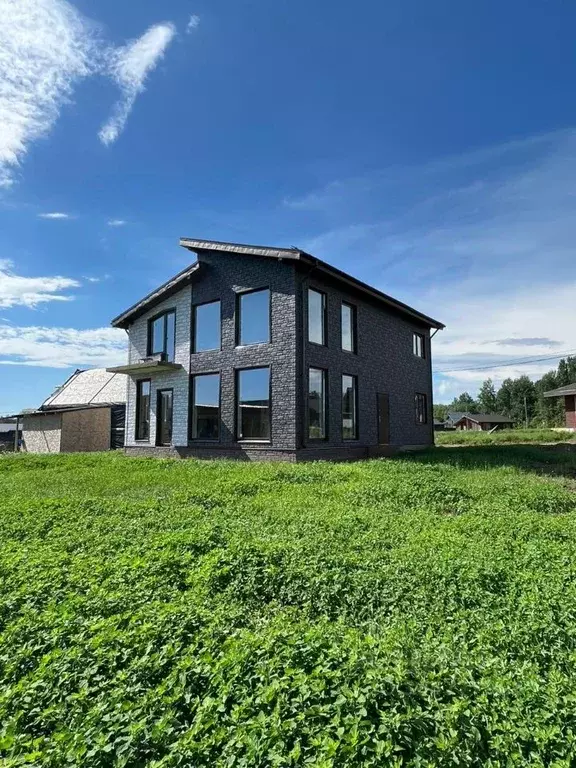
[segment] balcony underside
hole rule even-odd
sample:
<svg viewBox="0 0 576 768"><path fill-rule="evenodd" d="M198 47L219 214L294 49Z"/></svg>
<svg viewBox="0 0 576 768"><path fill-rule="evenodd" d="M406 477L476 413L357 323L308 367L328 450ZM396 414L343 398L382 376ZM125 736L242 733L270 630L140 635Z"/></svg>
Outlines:
<svg viewBox="0 0 576 768"><path fill-rule="evenodd" d="M126 374L130 376L141 375L146 375L155 373L172 372L183 369L183 365L169 362L155 361L145 361L136 363L106 368L107 372Z"/></svg>

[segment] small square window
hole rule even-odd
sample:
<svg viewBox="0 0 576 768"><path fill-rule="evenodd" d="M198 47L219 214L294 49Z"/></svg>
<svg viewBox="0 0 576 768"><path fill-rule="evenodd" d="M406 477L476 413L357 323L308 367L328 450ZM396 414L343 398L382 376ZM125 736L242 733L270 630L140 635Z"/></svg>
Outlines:
<svg viewBox="0 0 576 768"><path fill-rule="evenodd" d="M413 335L413 351L414 355L421 358L425 358L425 336L422 334L414 332Z"/></svg>

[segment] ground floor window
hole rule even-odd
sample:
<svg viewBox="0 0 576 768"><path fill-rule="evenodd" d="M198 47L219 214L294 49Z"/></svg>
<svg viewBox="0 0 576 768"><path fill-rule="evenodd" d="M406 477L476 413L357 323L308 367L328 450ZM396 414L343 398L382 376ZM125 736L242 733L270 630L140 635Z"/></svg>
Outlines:
<svg viewBox="0 0 576 768"><path fill-rule="evenodd" d="M416 424L426 424L428 419L427 410L427 395L418 393L415 396L415 406Z"/></svg>
<svg viewBox="0 0 576 768"><path fill-rule="evenodd" d="M350 375L342 375L342 438L345 440L354 440L358 438L357 399L357 377Z"/></svg>
<svg viewBox="0 0 576 768"><path fill-rule="evenodd" d="M136 427L135 436L136 440L149 440L150 436L150 404L151 380L140 380L136 382Z"/></svg>
<svg viewBox="0 0 576 768"><path fill-rule="evenodd" d="M208 440L218 440L220 432L220 374L208 374L196 375L192 377L192 414L190 435L191 439Z"/></svg>
<svg viewBox="0 0 576 768"><path fill-rule="evenodd" d="M327 434L326 423L326 384L327 374L326 370L309 367L308 388L308 433L309 439L325 439Z"/></svg>
<svg viewBox="0 0 576 768"><path fill-rule="evenodd" d="M237 437L241 440L270 440L270 370L268 366L259 368L243 369L237 371L236 376L237 420Z"/></svg>

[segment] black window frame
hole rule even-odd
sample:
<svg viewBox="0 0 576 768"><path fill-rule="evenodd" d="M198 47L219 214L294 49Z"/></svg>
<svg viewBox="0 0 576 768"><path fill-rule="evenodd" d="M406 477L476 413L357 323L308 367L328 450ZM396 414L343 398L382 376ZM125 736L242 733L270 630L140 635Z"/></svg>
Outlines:
<svg viewBox="0 0 576 768"><path fill-rule="evenodd" d="M263 286L256 288L247 290L237 291L235 298L235 347L250 347L272 343L272 291L270 286ZM242 343L241 336L241 326L242 322L241 301L242 297L264 291L268 291L268 340L246 343Z"/></svg>
<svg viewBox="0 0 576 768"><path fill-rule="evenodd" d="M426 394L417 392L415 395L415 423L419 426L423 426L428 424L428 399ZM422 407L419 406L421 402Z"/></svg>
<svg viewBox="0 0 576 768"><path fill-rule="evenodd" d="M191 374L190 379L189 420L188 439L194 442L206 442L215 443L221 441L222 429L222 373L218 370L204 372ZM218 438L201 438L193 436L195 399L195 394L196 378L204 376L215 376L216 374L219 378L218 417Z"/></svg>
<svg viewBox="0 0 576 768"><path fill-rule="evenodd" d="M214 299L208 301L200 302L192 306L191 333L191 340L192 354L200 354L207 352L222 351L222 299ZM220 305L219 318L219 345L213 348L198 350L196 346L197 313L197 309L201 307L217 303Z"/></svg>
<svg viewBox="0 0 576 768"><path fill-rule="evenodd" d="M358 317L357 306L347 301L342 300L341 305L340 317L341 327L341 347L342 351L352 354L357 354L358 352L357 315ZM346 349L344 346L344 334L343 311L344 307L350 308L351 312L352 327L351 329L352 349Z"/></svg>
<svg viewBox="0 0 576 768"><path fill-rule="evenodd" d="M329 395L329 376L328 369L317 365L308 365L306 401L306 426L307 440L311 442L320 442L327 441L329 436L329 405L328 401ZM320 437L315 437L311 436L310 431L311 426L310 421L310 410L309 406L310 388L310 371L321 371L322 375L324 393L323 394L324 406L323 410L324 426L324 435Z"/></svg>
<svg viewBox="0 0 576 768"><path fill-rule="evenodd" d="M327 347L328 345L328 296L326 292L313 286L308 286L306 296L307 338L308 343L318 346ZM309 298L310 292L314 292L318 294L322 297L322 342L314 341L310 339L310 300Z"/></svg>
<svg viewBox="0 0 576 768"><path fill-rule="evenodd" d="M151 421L150 423L151 406L152 386L150 378L136 380L136 397L135 430L135 441L142 442L150 442L150 431ZM149 385L148 400L148 407L147 432L146 436L140 436L141 418L141 414L140 403L142 395L140 390L142 385L146 383Z"/></svg>
<svg viewBox="0 0 576 768"><path fill-rule="evenodd" d="M174 391L173 387L161 387L156 390L156 421L155 430L156 434L155 439L155 447L169 447L173 445L174 417ZM161 422L159 417L160 411L160 407L161 395L168 392L171 394L171 411L170 434L170 442L166 443L161 442L159 438L160 436Z"/></svg>
<svg viewBox="0 0 576 768"><path fill-rule="evenodd" d="M243 366L234 369L234 395L235 417L235 436L236 442L243 443L268 444L272 442L272 365L254 365L252 366ZM268 398L268 418L269 426L268 428L269 438L245 438L240 436L241 419L240 410L240 376L242 372L253 370L261 370L267 368L269 377Z"/></svg>
<svg viewBox="0 0 576 768"><path fill-rule="evenodd" d="M354 374L342 373L341 378L341 420L342 440L346 442L350 442L359 440L359 403L358 380L358 376ZM354 386L354 437L344 437L344 394L343 390L344 380L345 377L352 379Z"/></svg>
<svg viewBox="0 0 576 768"><path fill-rule="evenodd" d="M152 356L158 354L166 354L167 358L167 362L174 362L176 354L176 308L174 307L160 312L148 319L147 332L147 356ZM153 351L153 335L152 328L154 323L164 316L163 342L163 349L159 350ZM174 360L168 360L167 351L168 329L167 318L170 314L174 316Z"/></svg>
<svg viewBox="0 0 576 768"><path fill-rule="evenodd" d="M414 356L420 359L426 359L426 338L424 334L414 331L413 334L413 352ZM418 340L421 345L421 354L418 353Z"/></svg>

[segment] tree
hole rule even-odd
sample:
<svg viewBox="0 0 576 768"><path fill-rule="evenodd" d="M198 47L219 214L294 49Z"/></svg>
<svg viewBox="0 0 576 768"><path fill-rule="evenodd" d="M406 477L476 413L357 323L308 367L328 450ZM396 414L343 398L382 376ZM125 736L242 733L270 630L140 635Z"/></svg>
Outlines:
<svg viewBox="0 0 576 768"><path fill-rule="evenodd" d="M497 394L492 379L489 378L483 382L478 395L478 404L479 408L482 413L494 413L497 409Z"/></svg>
<svg viewBox="0 0 576 768"><path fill-rule="evenodd" d="M468 392L464 392L459 397L454 399L449 406L449 411L476 413L478 412L478 405L472 396Z"/></svg>
<svg viewBox="0 0 576 768"><path fill-rule="evenodd" d="M433 415L435 420L444 421L447 419L447 415L449 410L449 406L445 404L433 404Z"/></svg>

